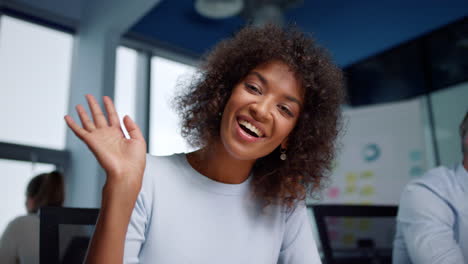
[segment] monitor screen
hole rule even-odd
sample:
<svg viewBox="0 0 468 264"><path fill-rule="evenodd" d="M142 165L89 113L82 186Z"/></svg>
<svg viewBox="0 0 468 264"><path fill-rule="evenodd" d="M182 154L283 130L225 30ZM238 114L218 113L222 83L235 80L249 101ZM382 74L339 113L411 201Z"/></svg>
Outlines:
<svg viewBox="0 0 468 264"><path fill-rule="evenodd" d="M83 263L91 237L94 231L94 225L85 225L63 224L59 224L59 263L75 264L75 263L79 264Z"/></svg>
<svg viewBox="0 0 468 264"><path fill-rule="evenodd" d="M327 216L325 220L327 228L327 233L333 257L336 263L349 263L347 264L357 263L361 264L370 263L374 264L381 263L391 263L392 249L396 223L394 217L345 217Z"/></svg>

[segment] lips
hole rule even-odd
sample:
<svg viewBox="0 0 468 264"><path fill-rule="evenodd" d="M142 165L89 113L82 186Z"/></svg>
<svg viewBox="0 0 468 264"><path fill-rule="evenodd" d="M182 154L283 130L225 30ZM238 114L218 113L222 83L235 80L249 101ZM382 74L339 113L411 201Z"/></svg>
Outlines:
<svg viewBox="0 0 468 264"><path fill-rule="evenodd" d="M250 142L255 142L257 141L265 138L265 133L263 129L260 124L251 118L246 116L238 116L236 120L237 120L237 130L237 134L242 140Z"/></svg>
<svg viewBox="0 0 468 264"><path fill-rule="evenodd" d="M249 134L255 137L263 137L263 133L256 127L249 122L245 120L239 120L238 122L242 129L248 133Z"/></svg>

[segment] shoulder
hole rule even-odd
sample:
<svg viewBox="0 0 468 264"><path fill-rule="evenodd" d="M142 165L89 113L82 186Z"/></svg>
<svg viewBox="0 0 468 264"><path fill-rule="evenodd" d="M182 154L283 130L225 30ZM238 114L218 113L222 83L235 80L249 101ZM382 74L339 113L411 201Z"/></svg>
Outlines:
<svg viewBox="0 0 468 264"><path fill-rule="evenodd" d="M150 180L153 179L158 178L178 170L182 169L183 165L182 158L184 158L186 154L176 154L169 156L155 156L147 153L146 160L146 166L144 174L144 179Z"/></svg>
<svg viewBox="0 0 468 264"><path fill-rule="evenodd" d="M167 187L169 182L174 181L177 175L178 175L183 171L186 166L184 162L185 154L176 154L169 156L156 156L147 154L146 159L146 167L144 172L143 179L141 194L145 196L149 196L156 191L155 188L161 189Z"/></svg>
<svg viewBox="0 0 468 264"><path fill-rule="evenodd" d="M27 214L29 215L25 215L17 217L10 222L9 223L5 229L4 233L3 235L8 237L10 236L15 237L20 233L24 233L25 229L30 229L35 226L39 226L39 218L37 215L33 214Z"/></svg>
<svg viewBox="0 0 468 264"><path fill-rule="evenodd" d="M294 222L305 217L307 218L307 209L305 201L298 201L293 207L289 208L285 206L282 206L282 210L286 223Z"/></svg>
<svg viewBox="0 0 468 264"><path fill-rule="evenodd" d="M299 201L291 210L287 210L285 214L286 216L286 223L283 235L280 256L280 261L277 263L288 263L292 262L309 263L320 263L320 257L319 257L313 232L312 231L312 225L310 224L306 205L304 201Z"/></svg>
<svg viewBox="0 0 468 264"><path fill-rule="evenodd" d="M458 186L457 181L455 174L456 166L449 167L441 166L430 170L425 174L421 177L410 182L405 188L405 192L417 190L426 190L438 195L444 196L448 195Z"/></svg>
<svg viewBox="0 0 468 264"><path fill-rule="evenodd" d="M173 176L178 174L182 163L180 158L184 158L183 154L177 154L169 156L155 156L147 153L146 158L146 165L143 177L142 186L135 205L134 212L135 216L139 214L144 220L143 216L150 217L157 197L157 194L171 186L171 181L173 181Z"/></svg>
<svg viewBox="0 0 468 264"><path fill-rule="evenodd" d="M9 226L13 227L17 227L21 228L21 227L26 225L26 226L36 222L39 223L39 219L38 215L34 214L29 214L27 215L19 216L12 220L9 224Z"/></svg>
<svg viewBox="0 0 468 264"><path fill-rule="evenodd" d="M402 193L399 206L398 219L401 220L407 220L423 218L438 218L452 214L457 200L455 196L457 195L459 188L455 174L455 168L449 168L441 166L430 170L423 176L410 182L405 188Z"/></svg>
<svg viewBox="0 0 468 264"><path fill-rule="evenodd" d="M147 153L146 158L146 162L147 162L146 166L146 171L151 171L151 172L157 168L158 169L165 169L172 168L175 166L179 166L181 162L179 161L186 155L184 154L175 154L168 156L155 156Z"/></svg>

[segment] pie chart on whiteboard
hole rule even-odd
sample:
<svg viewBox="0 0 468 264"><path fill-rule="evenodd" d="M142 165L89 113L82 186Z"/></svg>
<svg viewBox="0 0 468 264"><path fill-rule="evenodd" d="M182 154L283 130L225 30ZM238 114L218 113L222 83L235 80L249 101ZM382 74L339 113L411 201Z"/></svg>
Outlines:
<svg viewBox="0 0 468 264"><path fill-rule="evenodd" d="M368 143L364 148L362 152L363 157L366 162L373 162L379 159L379 158L381 154L381 150L379 146L375 143Z"/></svg>

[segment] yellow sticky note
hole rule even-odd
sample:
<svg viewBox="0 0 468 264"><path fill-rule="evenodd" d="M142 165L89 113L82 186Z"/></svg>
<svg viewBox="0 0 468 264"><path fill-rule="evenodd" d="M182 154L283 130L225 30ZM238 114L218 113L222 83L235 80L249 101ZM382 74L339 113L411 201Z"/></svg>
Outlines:
<svg viewBox="0 0 468 264"><path fill-rule="evenodd" d="M375 189L374 186L370 185L365 185L361 188L360 193L360 195L365 196L370 196L374 194L375 193Z"/></svg>
<svg viewBox="0 0 468 264"><path fill-rule="evenodd" d="M357 181L358 177L358 175L357 174L352 172L348 172L346 175L346 182L349 183L355 183Z"/></svg>
<svg viewBox="0 0 468 264"><path fill-rule="evenodd" d="M370 170L364 170L366 171L362 171L360 175L361 178L364 179L369 179L374 177L374 172Z"/></svg>
<svg viewBox="0 0 468 264"><path fill-rule="evenodd" d="M349 185L345 187L345 191L348 195L349 194L355 193L357 188L355 188L357 187L353 185Z"/></svg>

